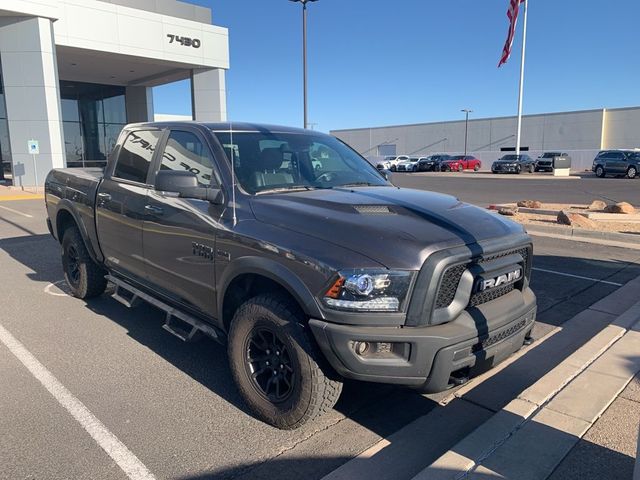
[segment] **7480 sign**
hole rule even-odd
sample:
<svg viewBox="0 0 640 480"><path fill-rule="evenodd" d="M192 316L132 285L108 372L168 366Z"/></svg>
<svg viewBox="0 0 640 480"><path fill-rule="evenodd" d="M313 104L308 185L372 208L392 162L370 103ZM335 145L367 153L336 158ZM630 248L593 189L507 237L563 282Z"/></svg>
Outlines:
<svg viewBox="0 0 640 480"><path fill-rule="evenodd" d="M169 39L169 43L173 43L175 42L187 47L199 48L201 45L201 41L195 38L183 37L171 34L166 34Z"/></svg>

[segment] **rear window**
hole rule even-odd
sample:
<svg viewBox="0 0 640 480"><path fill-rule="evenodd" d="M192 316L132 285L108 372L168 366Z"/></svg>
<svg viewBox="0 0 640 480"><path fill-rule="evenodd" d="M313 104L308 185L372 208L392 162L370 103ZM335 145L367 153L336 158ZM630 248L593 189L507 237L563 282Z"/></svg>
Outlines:
<svg viewBox="0 0 640 480"><path fill-rule="evenodd" d="M146 181L152 157L158 142L162 134L161 130L142 130L129 133L121 147L118 157L113 176L120 179L141 183L146 183Z"/></svg>

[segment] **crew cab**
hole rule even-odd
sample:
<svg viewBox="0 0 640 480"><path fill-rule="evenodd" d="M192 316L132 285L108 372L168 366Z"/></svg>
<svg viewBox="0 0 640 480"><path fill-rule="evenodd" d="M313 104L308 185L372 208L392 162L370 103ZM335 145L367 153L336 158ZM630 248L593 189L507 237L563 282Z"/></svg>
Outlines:
<svg viewBox="0 0 640 480"><path fill-rule="evenodd" d="M508 357L529 340L536 316L536 299L530 287L532 241L520 225L447 195L395 187L359 154L333 136L306 130L250 123L169 122L126 125L104 169L53 169L45 180L49 232L60 242L64 276L74 296L86 300L103 294L109 281L113 286L113 298L132 308L141 301L149 302L166 313L165 330L188 342L204 334L226 345L231 374L248 407L262 420L282 429L296 428L332 408L340 394L344 378L409 386L424 392L437 392L456 386ZM318 169L312 159L322 159Z"/></svg>

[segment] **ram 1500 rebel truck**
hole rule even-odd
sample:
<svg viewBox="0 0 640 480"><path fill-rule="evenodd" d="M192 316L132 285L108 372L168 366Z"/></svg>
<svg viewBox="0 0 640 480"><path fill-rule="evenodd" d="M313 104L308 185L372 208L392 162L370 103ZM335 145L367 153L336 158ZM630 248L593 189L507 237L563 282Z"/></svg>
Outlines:
<svg viewBox="0 0 640 480"><path fill-rule="evenodd" d="M497 215L442 194L395 187L360 155L336 138L317 132L258 124L174 122L126 125L104 169L53 169L45 180L49 231L60 242L64 276L74 296L85 299L102 294L110 281L114 298L129 306L146 300L167 313L164 328L185 341L203 333L227 345L231 373L248 407L262 420L282 429L296 428L331 408L339 398L343 378L411 386L423 392L438 392L460 384L511 355L529 341L536 314L536 299L530 287L532 243L522 227Z"/></svg>

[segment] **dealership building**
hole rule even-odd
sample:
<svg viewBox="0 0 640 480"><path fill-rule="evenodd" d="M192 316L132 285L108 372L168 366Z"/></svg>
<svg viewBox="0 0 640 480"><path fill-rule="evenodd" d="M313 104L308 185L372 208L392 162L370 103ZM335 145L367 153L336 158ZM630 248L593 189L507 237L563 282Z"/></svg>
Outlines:
<svg viewBox="0 0 640 480"><path fill-rule="evenodd" d="M124 123L154 120L152 87L184 79L191 79L192 114L195 120L218 121L226 119L225 71L229 68L228 30L212 24L211 9L173 0L1 0L0 5L0 163L0 182L23 186L41 185L50 168L70 166L98 166L103 165Z"/></svg>
<svg viewBox="0 0 640 480"><path fill-rule="evenodd" d="M640 147L640 107L630 107L541 114L523 116L521 143L523 152L535 157L546 151L560 151L569 153L573 158L573 170L582 170L590 167L597 152L606 149L627 149ZM435 153L463 154L465 146L465 118L457 121L338 130L330 132L346 142L373 162L382 156L404 154L418 156L425 156ZM469 119L467 131L467 153L475 155L483 161L483 168L488 169L492 161L506 153L515 151L517 118L512 117Z"/></svg>

